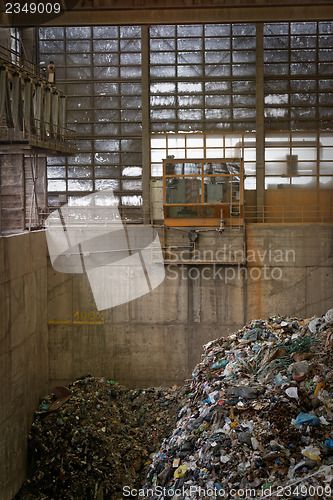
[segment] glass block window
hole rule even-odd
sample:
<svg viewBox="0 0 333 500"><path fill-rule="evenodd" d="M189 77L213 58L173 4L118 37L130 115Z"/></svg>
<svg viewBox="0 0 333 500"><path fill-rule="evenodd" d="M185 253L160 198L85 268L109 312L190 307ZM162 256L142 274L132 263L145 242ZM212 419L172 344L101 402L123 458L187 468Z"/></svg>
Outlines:
<svg viewBox="0 0 333 500"><path fill-rule="evenodd" d="M52 158L48 158L48 178L49 206L57 206L65 201L74 202L77 198L98 190L113 189L120 207L141 207L142 195L142 169L141 136L142 124L141 101L141 27L98 27L41 28L39 32L40 40L40 57L43 65L47 65L52 59L56 67L56 83L67 95L67 126L77 132L78 154L74 156ZM59 197L58 192L65 196Z"/></svg>
<svg viewBox="0 0 333 500"><path fill-rule="evenodd" d="M179 134L153 134L151 137L151 175L154 177L160 177L163 173L163 160L168 158L179 159L185 159L221 158L228 159L243 158L246 189L255 189L255 167L256 163L255 134L251 133L240 133L200 134L196 133L190 134L181 133Z"/></svg>
<svg viewBox="0 0 333 500"><path fill-rule="evenodd" d="M290 132L272 132L266 133L265 140L265 169L266 177L265 181L266 189L285 188L287 187L292 188L315 189L319 187L322 189L332 189L333 161L333 134L321 132Z"/></svg>
<svg viewBox="0 0 333 500"><path fill-rule="evenodd" d="M256 30L254 24L219 24L217 25L184 25L154 26L150 28L150 115L152 132L227 131L247 131L255 129L255 112L256 101L255 97L256 59Z"/></svg>
<svg viewBox="0 0 333 500"><path fill-rule="evenodd" d="M333 75L333 22L295 22L291 23L284 23L264 24L264 60L265 82L265 118L266 128L270 130L306 130L312 129L331 130L333 114L333 95L332 91Z"/></svg>
<svg viewBox="0 0 333 500"><path fill-rule="evenodd" d="M246 189L256 189L256 23L177 25L158 25L149 27L149 75L148 88L142 88L142 59L141 26L57 27L39 29L41 64L46 67L51 59L56 65L56 85L67 94L67 123L78 134L78 154L74 156L49 158L47 170L50 208L74 200L91 192L113 188L120 207L139 209L142 202L142 91L149 100L149 122L147 126L151 134L151 177L162 176L162 160L168 157L192 159L213 158L243 158ZM277 187L331 189L333 174L332 116L333 112L333 21L264 23L264 108L266 188Z"/></svg>

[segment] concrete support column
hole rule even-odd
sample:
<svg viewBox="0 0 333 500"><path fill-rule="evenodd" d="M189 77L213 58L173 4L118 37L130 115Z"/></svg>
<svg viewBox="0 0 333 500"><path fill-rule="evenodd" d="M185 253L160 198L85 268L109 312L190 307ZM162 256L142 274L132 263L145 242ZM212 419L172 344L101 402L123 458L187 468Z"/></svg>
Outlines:
<svg viewBox="0 0 333 500"><path fill-rule="evenodd" d="M25 27L20 29L20 37L23 49L24 59L27 61L32 62L36 65L36 57L35 36L36 28L29 27Z"/></svg>
<svg viewBox="0 0 333 500"><path fill-rule="evenodd" d="M0 192L1 202L1 232L9 234L11 233L20 232L25 230L25 195L24 191L25 187L24 156L20 154L2 154L0 166L1 174L1 188Z"/></svg>
<svg viewBox="0 0 333 500"><path fill-rule="evenodd" d="M265 151L264 120L264 59L263 55L264 51L263 46L263 23L261 22L256 24L256 191L257 219L258 222L263 222L264 210L265 175Z"/></svg>
<svg viewBox="0 0 333 500"><path fill-rule="evenodd" d="M4 28L0 28L0 46L8 50L10 49L10 28L6 27Z"/></svg>
<svg viewBox="0 0 333 500"><path fill-rule="evenodd" d="M141 26L142 61L141 65L142 69L142 77L141 81L142 87L142 180L143 202L143 222L148 225L150 221L150 117L149 94L149 45L148 26Z"/></svg>

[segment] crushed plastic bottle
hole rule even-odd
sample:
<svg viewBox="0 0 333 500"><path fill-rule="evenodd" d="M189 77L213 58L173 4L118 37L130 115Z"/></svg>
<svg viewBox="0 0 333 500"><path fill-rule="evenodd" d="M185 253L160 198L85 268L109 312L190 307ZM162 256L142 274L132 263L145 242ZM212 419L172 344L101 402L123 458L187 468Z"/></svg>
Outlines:
<svg viewBox="0 0 333 500"><path fill-rule="evenodd" d="M212 369L214 370L218 369L223 368L228 364L229 360L227 359L223 359L216 362L212 365Z"/></svg>

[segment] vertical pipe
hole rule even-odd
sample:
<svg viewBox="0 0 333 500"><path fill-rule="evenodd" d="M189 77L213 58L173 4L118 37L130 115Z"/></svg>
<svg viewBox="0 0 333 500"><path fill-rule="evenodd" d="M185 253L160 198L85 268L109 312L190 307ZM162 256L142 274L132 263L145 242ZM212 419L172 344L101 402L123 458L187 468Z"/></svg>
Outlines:
<svg viewBox="0 0 333 500"><path fill-rule="evenodd" d="M0 71L0 120L5 116L6 104L6 99L7 79L7 75L6 68L1 66Z"/></svg>
<svg viewBox="0 0 333 500"><path fill-rule="evenodd" d="M0 106L1 110L1 114L0 118L4 117L3 116L3 112L5 114L6 122L8 128L14 128L10 98L9 83L9 78L7 70L3 69L1 73L1 101Z"/></svg>
<svg viewBox="0 0 333 500"><path fill-rule="evenodd" d="M2 192L0 187L0 236L2 233L2 197ZM0 186L2 186L2 175L3 155L1 155L0 158Z"/></svg>
<svg viewBox="0 0 333 500"><path fill-rule="evenodd" d="M263 23L259 21L256 25L256 198L258 222L260 222L263 214L264 206L265 182L265 147L264 143L265 139L264 132L264 59L263 55L264 51L263 46Z"/></svg>
<svg viewBox="0 0 333 500"><path fill-rule="evenodd" d="M46 133L46 137L49 137L50 133L50 129L51 109L51 91L49 87L44 88L44 96L43 115L44 129Z"/></svg>
<svg viewBox="0 0 333 500"><path fill-rule="evenodd" d="M58 135L58 130L59 110L59 96L58 92L54 91L53 91L51 95L51 113L52 133L54 138L57 139Z"/></svg>
<svg viewBox="0 0 333 500"><path fill-rule="evenodd" d="M31 80L28 78L24 80L24 107L23 111L24 125L24 134L25 136L29 135L30 131L31 122L32 114L32 84Z"/></svg>
<svg viewBox="0 0 333 500"><path fill-rule="evenodd" d="M35 100L34 105L35 103L34 109L35 127L37 135L40 136L42 135L42 88L40 84L36 84L35 89Z"/></svg>
<svg viewBox="0 0 333 500"><path fill-rule="evenodd" d="M18 73L14 73L12 77L12 114L14 127L18 128L22 131L23 130L22 109L22 96L21 81L21 77Z"/></svg>
<svg viewBox="0 0 333 500"><path fill-rule="evenodd" d="M149 224L150 216L149 214L150 210L150 123L149 92L149 45L148 26L141 26L141 50L142 60L141 64L142 72L141 76L142 94L142 173L143 211L143 220L144 224Z"/></svg>
<svg viewBox="0 0 333 500"><path fill-rule="evenodd" d="M59 100L58 107L59 105L59 126L60 130L59 131L61 140L65 139L66 119L66 98L64 95L60 95Z"/></svg>

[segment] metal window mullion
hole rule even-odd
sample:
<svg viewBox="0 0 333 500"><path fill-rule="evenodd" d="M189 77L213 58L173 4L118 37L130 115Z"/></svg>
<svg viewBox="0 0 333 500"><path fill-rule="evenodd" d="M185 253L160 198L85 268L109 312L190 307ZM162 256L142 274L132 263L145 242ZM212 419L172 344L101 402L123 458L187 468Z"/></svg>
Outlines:
<svg viewBox="0 0 333 500"><path fill-rule="evenodd" d="M174 40L175 38L175 50L174 48L175 56L175 68L176 72L174 80L175 84L175 109L176 123L179 124L179 108L178 103L179 91L179 87L178 82L179 84L178 69L178 25L175 25ZM176 133L180 133L179 126L177 124L176 129ZM185 140L185 155L186 153L186 138Z"/></svg>
<svg viewBox="0 0 333 500"><path fill-rule="evenodd" d="M293 135L291 127L292 115L291 111L292 107L291 100L291 82L292 80L291 69L291 24L289 21L288 26L288 81L288 101L289 107L288 111L289 129L289 150L290 162L292 157L293 139ZM289 188L292 189L292 170L290 169L288 174L289 176Z"/></svg>
<svg viewBox="0 0 333 500"><path fill-rule="evenodd" d="M289 104L288 110L288 114L289 130L291 130L291 118L292 120L291 113L291 78L292 80L291 71L291 24L289 21L288 26L288 77L288 106ZM291 141L290 144L291 146Z"/></svg>
<svg viewBox="0 0 333 500"><path fill-rule="evenodd" d="M202 124L201 129L202 127L202 132L205 132L206 128L206 112L205 95L206 93L205 88L205 84L203 80L205 76L205 68L206 64L205 59L205 51L206 47L205 40L206 42L205 31L205 27L204 23L202 26L201 37L202 41L201 46L201 63L202 67L201 76L202 89L201 93L202 97L202 105L197 107L202 110L201 122ZM205 137L204 139L204 148L205 146ZM199 95L201 94L196 94Z"/></svg>
<svg viewBox="0 0 333 500"><path fill-rule="evenodd" d="M93 191L96 191L96 176L95 169L96 165L95 160L95 136L96 138L95 129L95 117L92 124L93 136L94 137L91 141L92 163L92 175ZM90 38L91 64L90 62L91 66L92 72L94 67L93 60L94 49L93 48L94 38L93 27L91 27ZM95 91L93 86L92 88L92 95L87 97L91 97L91 119L95 114Z"/></svg>
<svg viewBox="0 0 333 500"><path fill-rule="evenodd" d="M231 131L234 131L234 99L233 84L236 80L232 72L233 62L233 54L235 49L234 46L233 39L234 39L232 26L230 26L230 56L229 60L230 72L230 103L228 109L229 107L229 114L231 118Z"/></svg>
<svg viewBox="0 0 333 500"><path fill-rule="evenodd" d="M256 23L256 88L257 86L256 95L256 185L256 193L257 211L258 215L263 212L264 208L265 182L265 143L264 120L264 60L263 37L263 23L261 22Z"/></svg>
<svg viewBox="0 0 333 500"><path fill-rule="evenodd" d="M67 87L66 83L68 82L67 77L68 72L67 71L68 64L67 63L67 39L66 28L64 28L63 33L63 40L64 44L63 44L65 52L65 82L64 80L66 95L67 97ZM65 179L66 187L65 194L68 202L69 191L68 188L68 158L66 155L65 160ZM67 99L66 97L65 104L65 112L66 110L65 116L67 115ZM65 126L67 125L67 120L65 117ZM62 126L64 125L60 124L62 128Z"/></svg>
<svg viewBox="0 0 333 500"><path fill-rule="evenodd" d="M316 82L316 118L317 140L317 147L316 164L317 170L316 174L317 180L316 178L317 192L317 204L319 204L319 200L320 178L320 136L319 131L321 128L321 124L319 108L319 21L316 24Z"/></svg>
<svg viewBox="0 0 333 500"><path fill-rule="evenodd" d="M150 43L148 26L141 26L141 66L142 70L141 91L142 132L142 200L143 220L144 224L148 224L150 220L150 171L151 167L150 148L150 92L149 69L149 64L150 56L149 47Z"/></svg>
<svg viewBox="0 0 333 500"><path fill-rule="evenodd" d="M120 61L121 57L121 46L120 48L121 42L121 28L119 25L117 28L117 63L118 73L116 82L118 86L118 106L117 110L120 124L117 140L118 140L118 150L120 161L119 184L119 190L118 188L119 196L119 206L123 207L122 206L123 182L123 168L122 161L121 140L122 136L121 123L121 108L122 110L121 101L121 84L122 82L120 77L121 69L121 65Z"/></svg>

